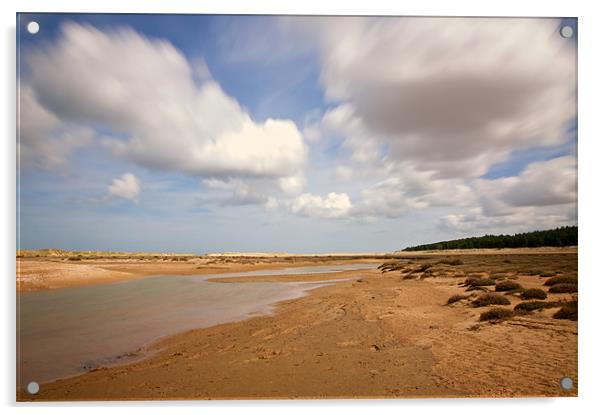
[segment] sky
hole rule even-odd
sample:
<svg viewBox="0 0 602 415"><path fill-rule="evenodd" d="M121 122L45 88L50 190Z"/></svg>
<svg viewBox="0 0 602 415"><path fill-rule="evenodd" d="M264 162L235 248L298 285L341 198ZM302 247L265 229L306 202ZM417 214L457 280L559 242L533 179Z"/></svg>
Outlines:
<svg viewBox="0 0 602 415"><path fill-rule="evenodd" d="M576 81L577 19L171 15L18 14L18 246L22 249L55 248L74 250L151 251L206 253L230 251L311 253L332 252L389 252L413 245L468 236L547 229L577 223L577 140ZM573 28L573 37L561 37L559 29L567 24ZM35 35L25 29L30 21L38 21L40 29Z"/></svg>

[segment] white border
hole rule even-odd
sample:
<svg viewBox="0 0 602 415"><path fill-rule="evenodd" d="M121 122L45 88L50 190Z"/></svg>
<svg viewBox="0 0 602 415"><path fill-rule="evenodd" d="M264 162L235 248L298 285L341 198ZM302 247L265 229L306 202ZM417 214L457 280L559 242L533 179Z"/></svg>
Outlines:
<svg viewBox="0 0 602 415"><path fill-rule="evenodd" d="M493 2L467 0L396 2L384 0L356 0L336 1L314 0L281 1L273 0L188 1L184 0L92 0L84 1L54 0L5 0L0 3L3 27L2 56L2 72L3 98L0 102L2 119L5 133L2 143L4 197L2 205L2 225L1 253L4 272L2 278L4 288L2 300L3 319L0 388L3 403L10 413L17 410L26 413L42 410L46 413L106 413L107 409L117 413L135 412L152 414L168 412L199 413L219 411L233 412L240 410L253 413L305 413L309 411L339 411L352 414L364 414L372 405L380 413L419 412L423 413L502 414L518 411L554 413L590 413L600 402L600 358L602 347L599 334L602 269L595 262L601 231L598 216L602 210L598 180L602 175L599 169L601 133L598 96L601 92L599 78L602 73L599 43L602 39L602 22L594 2L564 1L528 2L524 0L509 0ZM579 399L565 399L451 400L445 399L368 401L300 401L145 403L119 404L19 405L14 405L14 352L15 192L15 12L110 12L270 14L369 14L489 16L556 16L579 17L579 219L580 237L579 270L581 278L581 314L579 324Z"/></svg>

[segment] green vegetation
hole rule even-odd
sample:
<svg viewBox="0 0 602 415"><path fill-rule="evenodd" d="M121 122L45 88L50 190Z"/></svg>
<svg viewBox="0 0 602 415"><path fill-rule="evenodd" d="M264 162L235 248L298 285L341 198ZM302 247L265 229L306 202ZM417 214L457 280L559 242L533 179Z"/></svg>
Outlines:
<svg viewBox="0 0 602 415"><path fill-rule="evenodd" d="M430 244L421 245L405 248L404 251L445 250L450 249L471 249L494 248L510 248L550 246L554 247L567 246L576 246L578 243L578 230L577 226L567 226L550 230L536 231L511 235L487 235L479 237L473 237L447 241L443 241Z"/></svg>

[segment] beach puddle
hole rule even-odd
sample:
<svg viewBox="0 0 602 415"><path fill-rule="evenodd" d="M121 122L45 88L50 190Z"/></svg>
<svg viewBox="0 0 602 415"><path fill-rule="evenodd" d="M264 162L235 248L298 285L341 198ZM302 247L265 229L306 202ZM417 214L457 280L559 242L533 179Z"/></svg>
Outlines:
<svg viewBox="0 0 602 415"><path fill-rule="evenodd" d="M79 374L100 367L129 362L145 356L144 347L159 338L187 330L240 320L252 315L269 314L277 302L302 296L309 290L333 282L329 280L313 282L277 282L229 283L211 282L207 279L248 276L316 274L375 268L374 264L349 264L343 265L304 267L196 276L158 276L118 283L67 288L36 292L19 293L17 314L18 356L18 380L20 388L32 381L42 383Z"/></svg>

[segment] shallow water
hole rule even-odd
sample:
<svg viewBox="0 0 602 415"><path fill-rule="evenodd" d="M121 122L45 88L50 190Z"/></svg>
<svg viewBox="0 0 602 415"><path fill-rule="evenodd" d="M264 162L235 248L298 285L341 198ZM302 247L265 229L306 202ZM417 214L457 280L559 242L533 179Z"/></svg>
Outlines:
<svg viewBox="0 0 602 415"><path fill-rule="evenodd" d="M67 288L19 294L17 323L20 387L31 381L40 383L81 373L96 367L130 361L143 354L134 352L158 338L186 330L240 320L256 313L268 314L276 302L299 297L309 290L329 283L329 281L268 283L223 283L206 281L211 278L221 277L329 273L350 270L376 268L374 264L342 265L305 267L195 276L159 276L118 283Z"/></svg>

